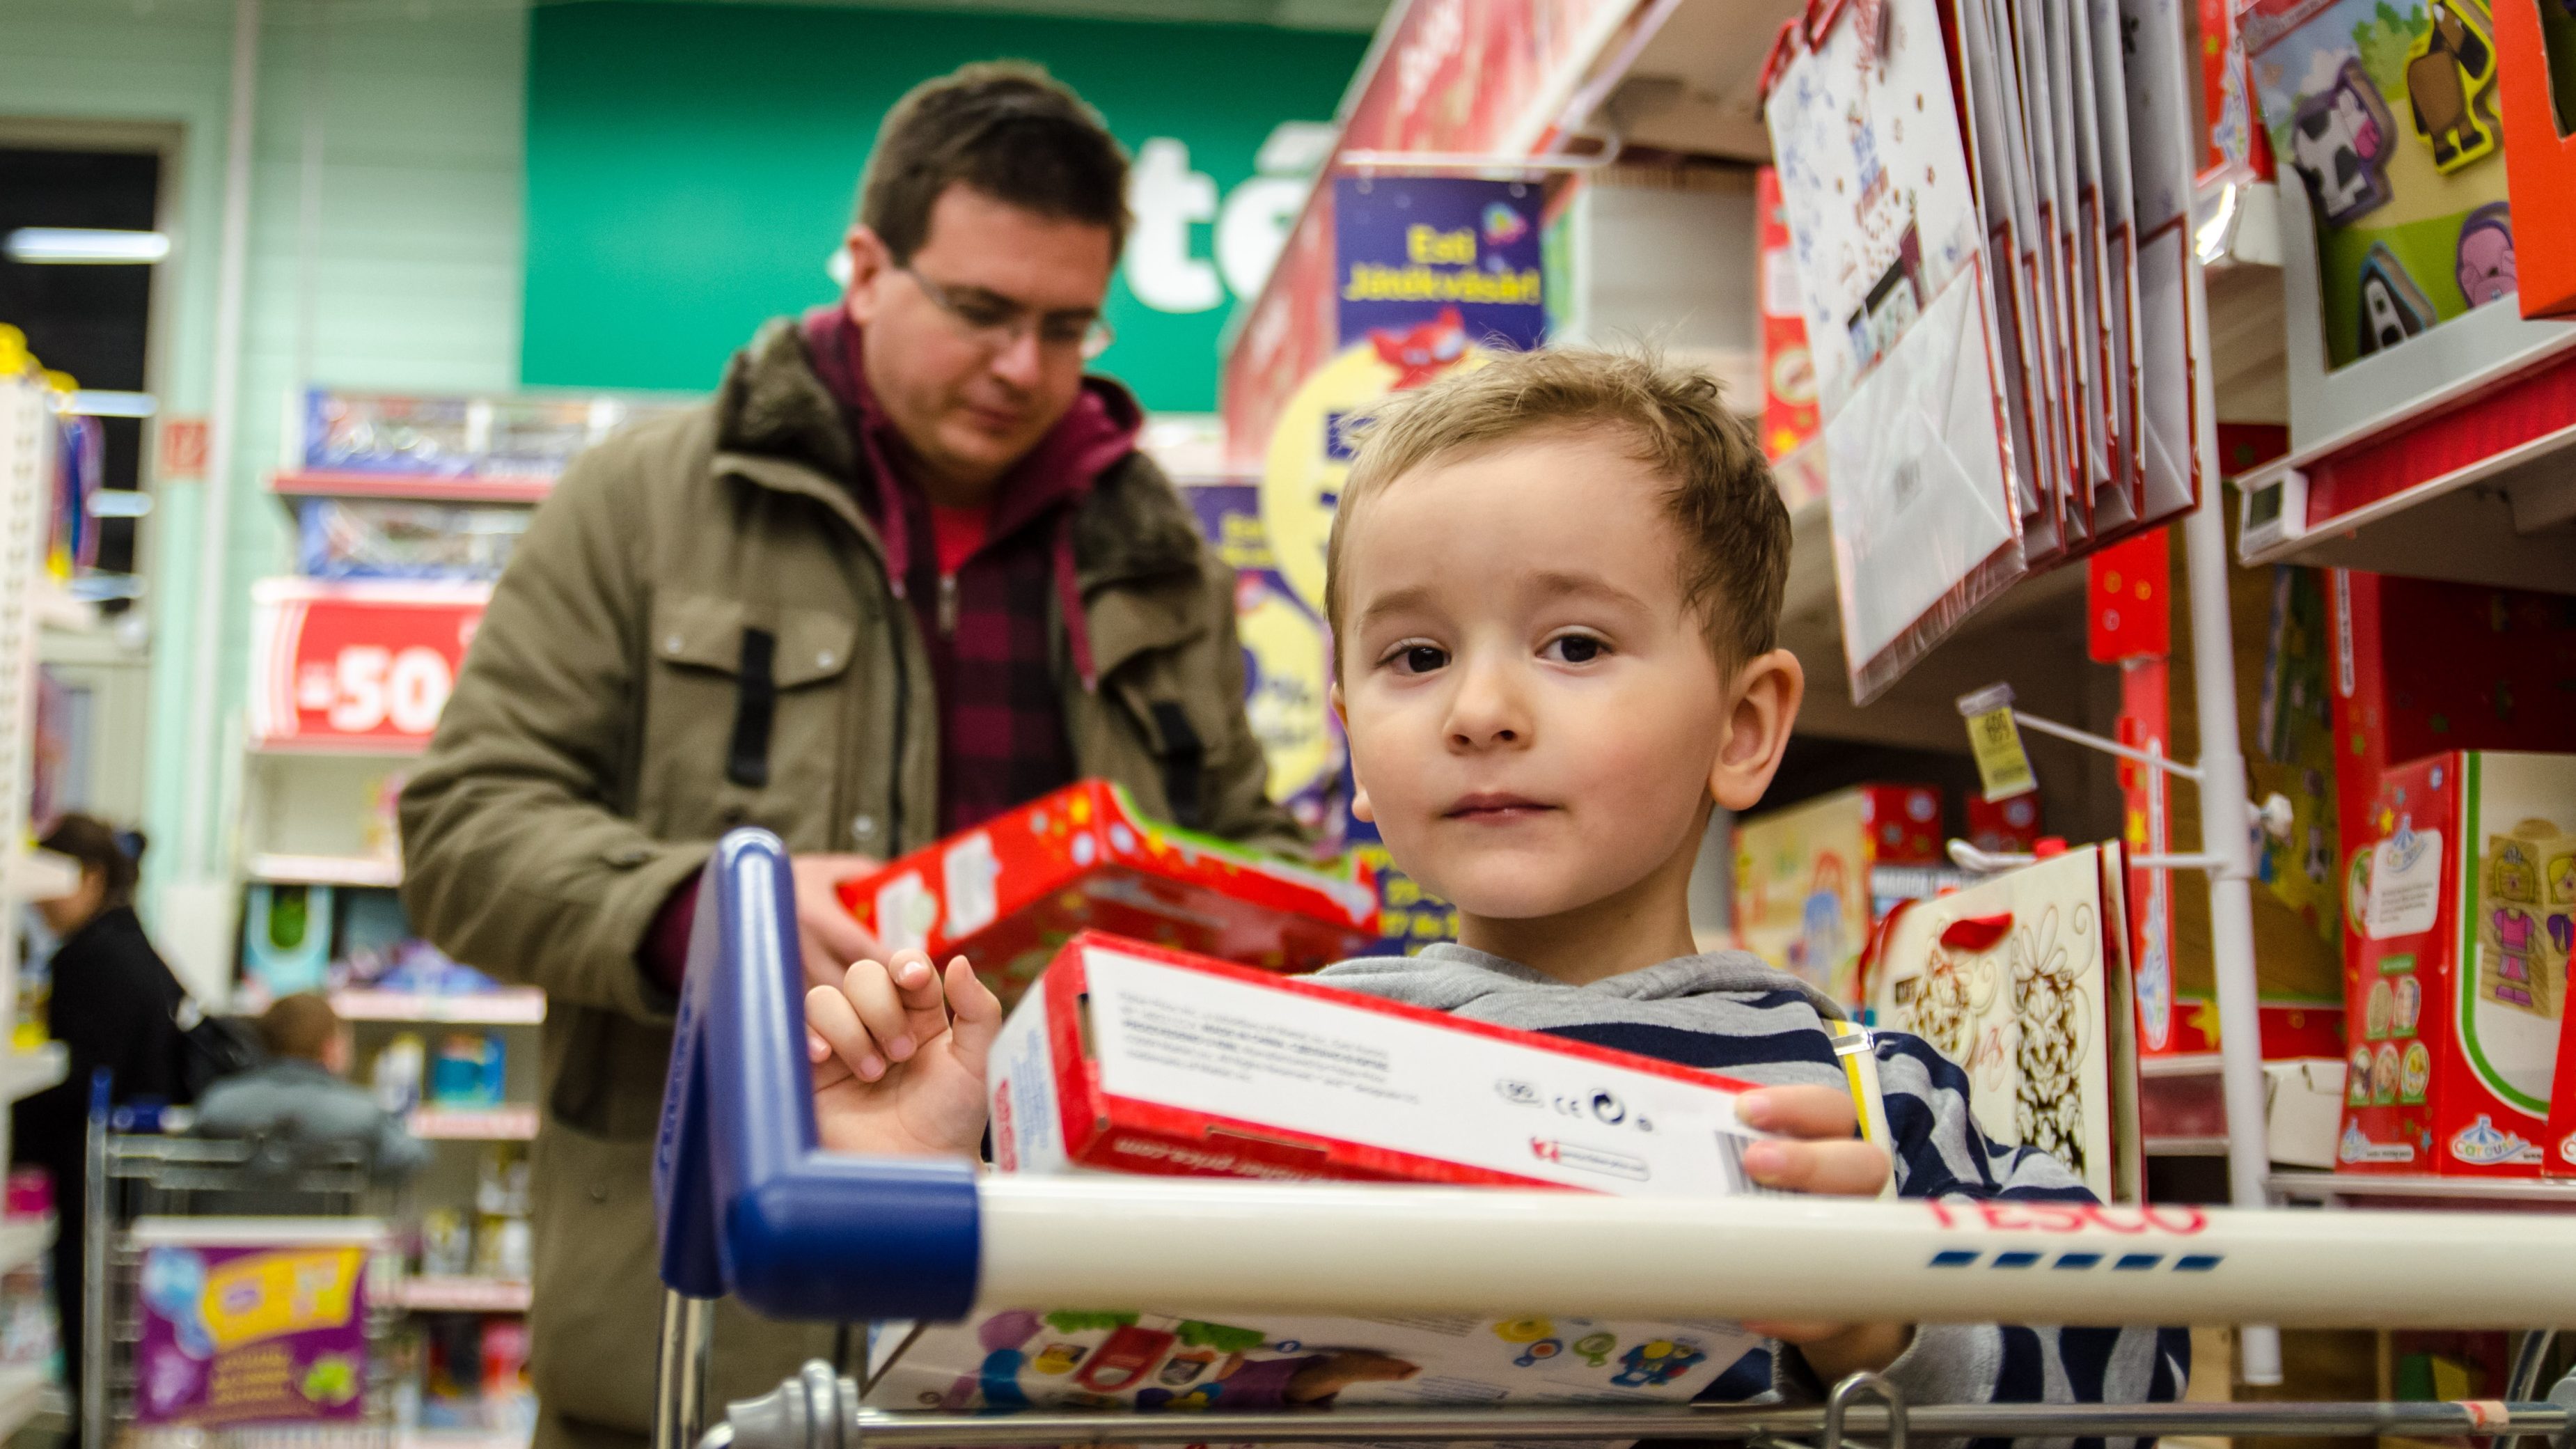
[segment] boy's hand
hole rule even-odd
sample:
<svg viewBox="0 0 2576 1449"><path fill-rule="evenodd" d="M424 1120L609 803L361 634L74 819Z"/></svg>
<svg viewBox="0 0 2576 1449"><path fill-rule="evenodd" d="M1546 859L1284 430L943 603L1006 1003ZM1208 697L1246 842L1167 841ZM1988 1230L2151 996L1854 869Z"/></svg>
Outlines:
<svg viewBox="0 0 2576 1449"><path fill-rule="evenodd" d="M976 1156L984 1128L987 1055L1002 1022L1002 1008L961 955L951 960L943 978L919 949L896 952L891 966L865 959L849 967L837 984L814 986L806 998L809 1061L813 1062L817 1121L822 1145L829 1150L867 1154Z"/></svg>
<svg viewBox="0 0 2576 1449"><path fill-rule="evenodd" d="M1748 1174L1765 1187L1824 1195L1875 1197L1887 1182L1892 1168L1885 1149L1856 1137L1855 1107L1845 1092L1825 1086L1783 1086L1749 1092L1737 1102L1737 1116L1749 1126L1798 1141L1758 1141L1747 1146L1743 1160ZM1746 1328L1795 1346L1819 1378L1829 1386L1852 1372L1884 1370L1910 1345L1914 1331L1911 1324L1767 1321L1747 1324Z"/></svg>

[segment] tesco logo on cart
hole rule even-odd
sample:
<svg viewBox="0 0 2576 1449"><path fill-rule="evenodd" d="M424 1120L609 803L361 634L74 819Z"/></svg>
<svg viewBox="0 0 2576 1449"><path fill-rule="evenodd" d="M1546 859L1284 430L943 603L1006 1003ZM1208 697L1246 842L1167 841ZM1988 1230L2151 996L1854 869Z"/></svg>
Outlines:
<svg viewBox="0 0 2576 1449"><path fill-rule="evenodd" d="M2223 1254L2185 1251L2188 1241L2207 1230L2207 1217L2193 1207L2111 1207L2095 1204L2012 1201L1932 1201L1925 1204L1943 1228L1980 1227L1994 1231L2097 1237L2106 1234L2134 1241L2116 1245L2096 1241L2059 1247L1989 1249L1965 1247L1936 1250L1928 1262L1934 1268L1961 1268L2204 1272L2219 1267Z"/></svg>

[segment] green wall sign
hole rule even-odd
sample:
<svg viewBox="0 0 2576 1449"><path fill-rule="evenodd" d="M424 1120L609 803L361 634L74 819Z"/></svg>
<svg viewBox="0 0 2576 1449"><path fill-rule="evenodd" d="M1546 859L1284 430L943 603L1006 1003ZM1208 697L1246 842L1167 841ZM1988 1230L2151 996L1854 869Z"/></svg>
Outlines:
<svg viewBox="0 0 2576 1449"><path fill-rule="evenodd" d="M604 3L531 7L526 162L528 193L522 379L527 386L704 390L763 320L830 300L838 291L825 268L849 219L857 180L883 112L912 84L971 60L1007 57L1040 61L1097 106L1135 159L1130 201L1139 220L1108 307L1118 341L1094 366L1127 382L1152 410L1213 411L1221 335L1237 301L1248 301L1302 195L1317 123L1327 121L1366 47L1367 36L1247 27L730 4Z"/></svg>

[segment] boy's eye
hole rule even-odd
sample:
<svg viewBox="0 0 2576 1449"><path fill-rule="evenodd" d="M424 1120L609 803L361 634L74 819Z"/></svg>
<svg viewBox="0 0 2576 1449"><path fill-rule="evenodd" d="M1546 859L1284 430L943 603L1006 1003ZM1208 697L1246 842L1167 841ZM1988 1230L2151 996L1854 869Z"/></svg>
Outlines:
<svg viewBox="0 0 2576 1449"><path fill-rule="evenodd" d="M1433 672L1445 666L1448 661L1448 654L1435 646L1418 644L1409 646L1397 652L1391 661L1399 672L1419 674Z"/></svg>
<svg viewBox="0 0 2576 1449"><path fill-rule="evenodd" d="M1581 664L1592 662L1605 652L1604 641L1588 635L1566 635L1550 641L1547 652L1568 664Z"/></svg>

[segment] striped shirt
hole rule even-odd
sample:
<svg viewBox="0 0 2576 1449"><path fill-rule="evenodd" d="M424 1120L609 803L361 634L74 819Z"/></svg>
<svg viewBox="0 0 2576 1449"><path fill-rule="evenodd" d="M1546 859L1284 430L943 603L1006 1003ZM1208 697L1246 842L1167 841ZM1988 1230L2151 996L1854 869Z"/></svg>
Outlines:
<svg viewBox="0 0 2576 1449"><path fill-rule="evenodd" d="M1741 951L1686 956L1575 988L1498 956L1443 943L1412 957L1363 958L1328 967L1317 979L1338 987L1509 1027L1533 1030L1770 1085L1848 1083L1822 1022L1841 1010L1801 981ZM2125 1403L2175 1400L2184 1390L2191 1355L2187 1330L1925 1323L1886 1374L1913 1403ZM1961 1068L1914 1035L1882 1030L1874 1034L1897 1190L1901 1196L2091 1202L2093 1196L2066 1167L2039 1150L1994 1144L1969 1113L1969 1080ZM1820 1399L1824 1390L1797 1356L1765 1348L1734 1365L1702 1398L1734 1401L1773 1391L1794 1402ZM2075 1440L2072 1449L2103 1449L2100 1440Z"/></svg>

